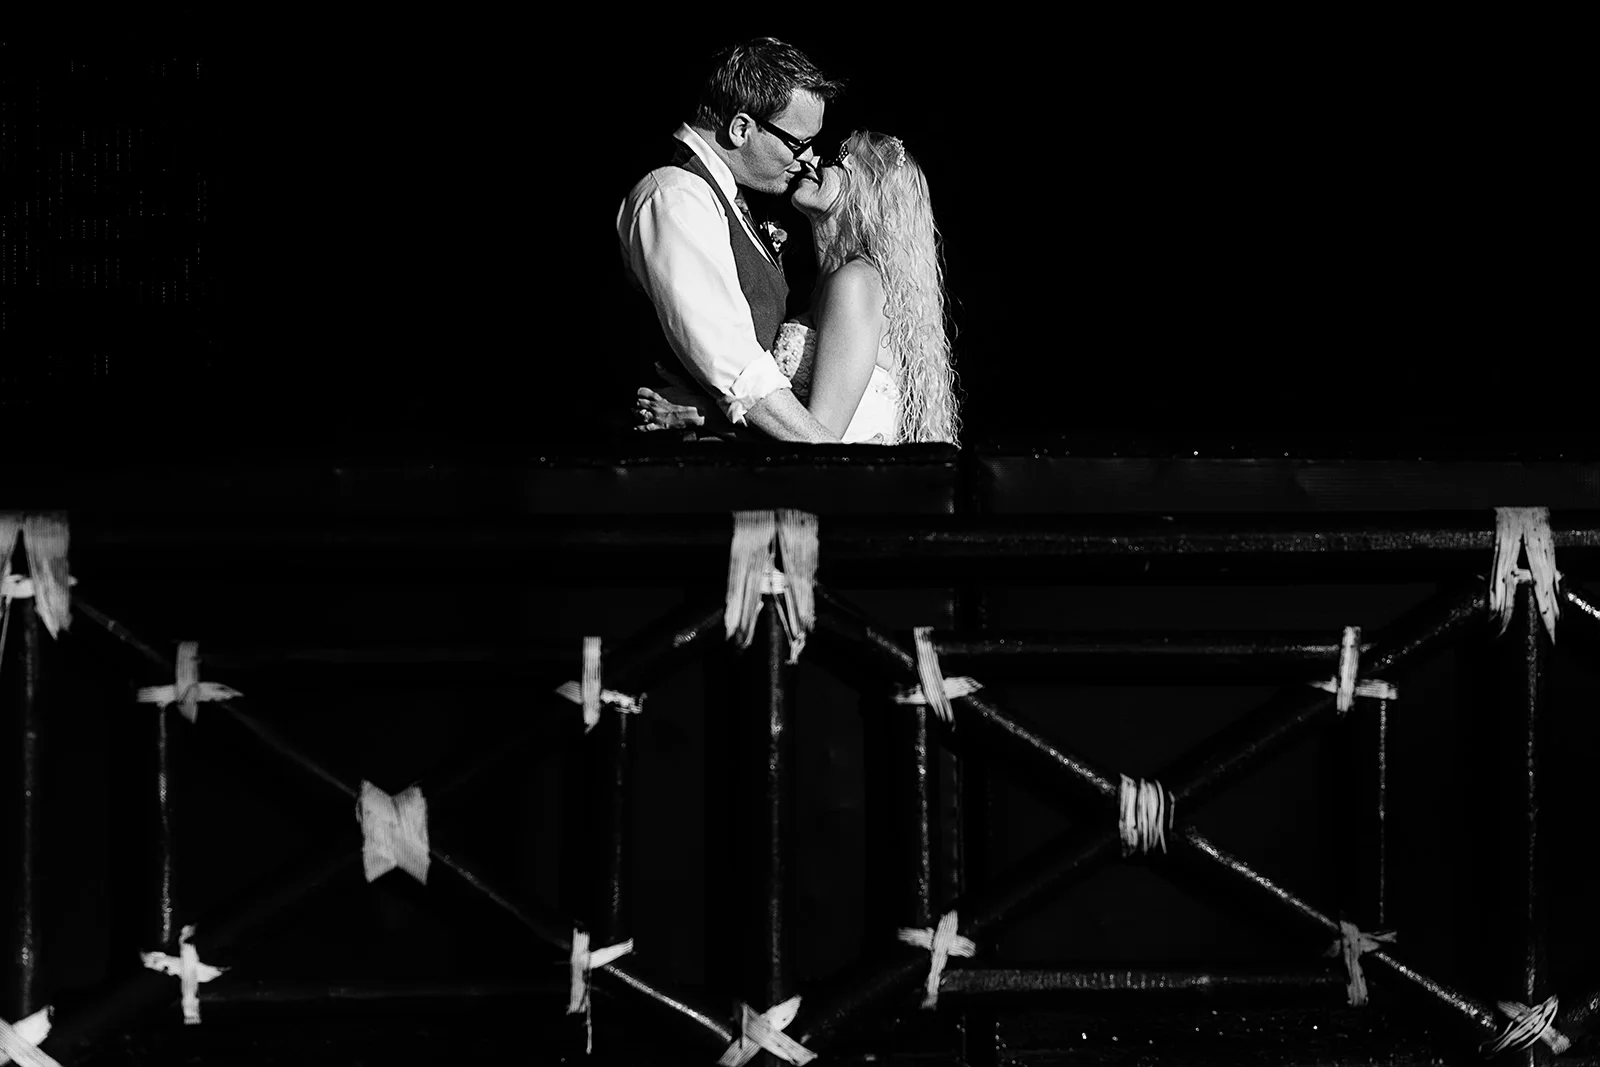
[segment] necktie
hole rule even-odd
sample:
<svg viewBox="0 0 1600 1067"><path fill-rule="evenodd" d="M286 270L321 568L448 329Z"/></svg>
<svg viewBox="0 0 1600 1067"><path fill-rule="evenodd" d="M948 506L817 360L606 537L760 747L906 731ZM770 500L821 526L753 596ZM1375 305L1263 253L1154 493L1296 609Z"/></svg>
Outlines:
<svg viewBox="0 0 1600 1067"><path fill-rule="evenodd" d="M755 224L742 190L737 190L734 202L754 231Z"/></svg>
<svg viewBox="0 0 1600 1067"><path fill-rule="evenodd" d="M741 190L737 190L734 202L743 215L752 232L766 251L771 255L771 249L760 229L756 224Z"/></svg>

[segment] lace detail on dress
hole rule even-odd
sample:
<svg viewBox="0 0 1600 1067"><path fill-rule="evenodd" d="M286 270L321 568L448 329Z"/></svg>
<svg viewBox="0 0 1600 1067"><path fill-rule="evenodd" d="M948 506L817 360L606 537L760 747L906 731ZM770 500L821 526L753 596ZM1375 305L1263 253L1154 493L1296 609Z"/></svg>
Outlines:
<svg viewBox="0 0 1600 1067"><path fill-rule="evenodd" d="M798 322L786 321L779 326L771 353L781 372L791 380L791 387L802 404L808 400L815 354L816 341L814 332Z"/></svg>

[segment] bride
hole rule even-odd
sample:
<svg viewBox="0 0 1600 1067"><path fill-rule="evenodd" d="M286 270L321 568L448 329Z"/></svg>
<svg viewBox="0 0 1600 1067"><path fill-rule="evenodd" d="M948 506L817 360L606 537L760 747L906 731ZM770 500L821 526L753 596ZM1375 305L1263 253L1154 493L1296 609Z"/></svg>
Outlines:
<svg viewBox="0 0 1600 1067"><path fill-rule="evenodd" d="M938 235L923 171L898 138L858 130L843 143L836 158L799 180L790 200L811 222L818 265L818 279L809 313L780 326L772 353L798 398L819 421L845 443L957 442L959 427ZM637 407L644 431L703 424L704 411L696 404L674 404L650 388L639 389Z"/></svg>

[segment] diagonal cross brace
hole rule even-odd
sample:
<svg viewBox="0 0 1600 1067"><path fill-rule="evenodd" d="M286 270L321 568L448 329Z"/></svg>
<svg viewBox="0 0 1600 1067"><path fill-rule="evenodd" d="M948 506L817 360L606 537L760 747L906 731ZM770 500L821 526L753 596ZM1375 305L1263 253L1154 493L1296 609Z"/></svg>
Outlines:
<svg viewBox="0 0 1600 1067"><path fill-rule="evenodd" d="M1334 708L1333 695L1293 686L1192 750L1158 775L1189 812L1260 763L1290 745ZM1012 873L988 891L955 903L975 940L1008 924L1074 877L1115 856L1120 838L1112 819L1106 818L1100 827L1069 832L1022 861ZM1050 743L1035 731L974 695L964 698L966 735L1035 768L1081 801L1107 810L1119 791L1111 777ZM1374 671L1390 672L1421 658L1481 621L1486 597L1477 582L1438 594L1391 626L1366 659ZM901 949L884 961L858 968L827 997L816 997L798 1031L807 1047L824 1047L833 1035L864 1010L914 983L924 958ZM819 651L830 657L864 650L873 668L903 685L916 677L915 657L821 587L817 590ZM1494 1026L1492 1010L1401 966L1383 952L1370 956L1387 970L1419 986L1480 1028ZM1339 933L1337 922L1307 907L1305 914L1333 935ZM1251 884L1271 886L1268 880L1251 872ZM1248 867L1226 867L1237 876Z"/></svg>
<svg viewBox="0 0 1600 1067"><path fill-rule="evenodd" d="M633 664L619 664L613 673L636 683L648 670L692 654L698 646L721 635L721 605L713 612L692 609L667 616L660 627L648 628ZM705 1048L725 1048L737 1037L734 1029L722 1015L665 988L634 965L612 962L604 973L618 983L691 1023ZM520 904L450 852L430 840L428 852L432 860L449 869L549 945L570 954L570 921L547 912L542 907ZM221 947L289 903L326 884L332 874L354 861L359 849L334 854L287 880L300 890L279 896L271 906L255 908L234 923L213 926L201 949ZM141 979L126 982L101 1002L84 1005L59 1027L79 1042L160 994ZM356 800L362 792L228 700L215 705L280 756L349 799ZM77 609L86 617L157 665L170 666L168 659L115 620L80 602ZM458 773L438 795L471 779L471 773ZM489 755L496 759L512 746L501 745ZM470 770L482 770L487 764L482 763Z"/></svg>

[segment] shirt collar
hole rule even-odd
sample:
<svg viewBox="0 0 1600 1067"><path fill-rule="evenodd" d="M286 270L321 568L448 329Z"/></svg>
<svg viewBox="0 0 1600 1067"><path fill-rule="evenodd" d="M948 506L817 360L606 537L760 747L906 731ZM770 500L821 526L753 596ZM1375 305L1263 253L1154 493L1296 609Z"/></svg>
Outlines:
<svg viewBox="0 0 1600 1067"><path fill-rule="evenodd" d="M738 192L737 184L731 171L726 164L697 133L686 124L682 124L673 136L684 143L704 164L727 198L731 202L737 198Z"/></svg>

